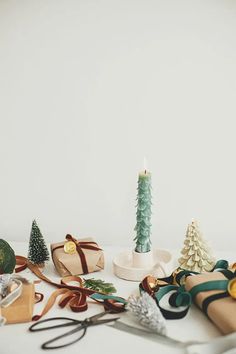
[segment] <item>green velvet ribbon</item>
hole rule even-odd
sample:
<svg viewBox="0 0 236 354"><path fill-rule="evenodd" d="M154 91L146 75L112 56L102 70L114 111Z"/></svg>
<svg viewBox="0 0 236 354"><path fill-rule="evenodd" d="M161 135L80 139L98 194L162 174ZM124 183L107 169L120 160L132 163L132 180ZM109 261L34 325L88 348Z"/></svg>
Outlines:
<svg viewBox="0 0 236 354"><path fill-rule="evenodd" d="M229 265L228 261L224 260L218 260L215 265L212 271L213 271L217 269L223 269L227 270L229 266Z"/></svg>
<svg viewBox="0 0 236 354"><path fill-rule="evenodd" d="M225 292L223 296L231 296L228 292L228 284L231 279L236 277L236 273L234 273L228 269L229 265L226 260L218 260L215 265L211 272L215 271L219 271L224 274L227 280L217 280L207 281L203 283L199 284L195 286L189 291L186 290L184 285L186 277L200 273L193 272L179 268L177 274L173 273L168 277L159 279L169 284L162 286L154 293L154 298L156 301L165 318L169 319L173 319L182 318L186 315L191 304L194 299L198 293L207 291L216 290L221 290ZM160 304L161 299L170 292L169 300L169 304L173 307L183 307L185 308L177 313L176 311L162 308ZM142 287L142 282L140 286L140 291L146 291ZM208 301L214 301L216 296L211 296L213 297ZM177 283L177 285L173 285L173 283Z"/></svg>
<svg viewBox="0 0 236 354"><path fill-rule="evenodd" d="M175 290L176 291L175 302L175 307L186 306L190 306L192 302L192 299L190 293L185 290L184 286L167 285L159 289L155 294L155 296L158 302L162 299L162 297L171 291Z"/></svg>
<svg viewBox="0 0 236 354"><path fill-rule="evenodd" d="M191 295L193 299L194 299L196 295L200 292L202 292L214 290L222 290L226 291L228 287L229 280L214 280L212 281L208 281L204 283L199 284L193 287L189 292Z"/></svg>
<svg viewBox="0 0 236 354"><path fill-rule="evenodd" d="M101 300L112 300L118 303L127 304L127 302L124 298L116 296L111 295L107 295L99 293L95 293L89 296L91 299L100 301Z"/></svg>

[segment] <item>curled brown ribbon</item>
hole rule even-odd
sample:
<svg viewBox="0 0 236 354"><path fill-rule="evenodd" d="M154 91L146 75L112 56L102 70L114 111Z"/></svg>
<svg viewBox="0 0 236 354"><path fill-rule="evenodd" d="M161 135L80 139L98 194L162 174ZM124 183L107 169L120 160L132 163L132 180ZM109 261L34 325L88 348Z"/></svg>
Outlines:
<svg viewBox="0 0 236 354"><path fill-rule="evenodd" d="M16 256L16 263L17 265L21 264L20 265L21 270L28 268L40 279L58 288L66 288L70 290L78 290L88 296L93 294L96 291L82 287L82 280L80 277L72 276L65 277L61 279L61 284L52 281L43 274L40 270L37 265L32 263L28 261L26 257L20 256ZM75 281L79 283L79 286L71 285L67 284L68 282L69 281ZM19 273L19 268L18 271Z"/></svg>
<svg viewBox="0 0 236 354"><path fill-rule="evenodd" d="M46 304L41 313L41 314L33 316L32 320L37 321L49 311L56 301L59 296L60 298L58 305L62 308L63 308L68 305L73 312L81 312L87 310L88 304L87 306L86 295L82 293L79 291L71 290L64 288L60 289L58 289L53 292L49 298Z"/></svg>
<svg viewBox="0 0 236 354"><path fill-rule="evenodd" d="M81 312L87 310L88 305L87 302L87 297L93 294L99 294L99 292L83 287L83 281L81 277L75 276L69 276L61 278L61 283L57 283L52 281L43 274L40 270L37 265L33 264L26 259L28 258L21 256L16 256L16 266L17 264L16 271L18 272L27 268L28 268L40 279L58 288L57 290L53 292L49 298L47 303L42 311L40 315L36 315L31 318L35 321L39 320L43 315L47 313L54 304L59 296L60 298L58 305L62 308L68 305L73 312ZM115 312L121 312L125 310L125 306L111 299L108 299L103 302L104 307ZM80 285L69 285L70 282L76 282ZM42 296L40 300L44 299Z"/></svg>

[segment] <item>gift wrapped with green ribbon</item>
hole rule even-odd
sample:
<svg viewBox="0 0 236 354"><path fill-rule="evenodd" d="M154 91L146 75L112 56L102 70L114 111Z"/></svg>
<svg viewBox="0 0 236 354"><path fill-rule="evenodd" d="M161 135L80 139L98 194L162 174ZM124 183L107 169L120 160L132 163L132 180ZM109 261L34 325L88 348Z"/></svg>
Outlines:
<svg viewBox="0 0 236 354"><path fill-rule="evenodd" d="M186 279L185 288L191 295L193 300L197 305L209 318L219 329L224 334L228 334L236 331L236 278L234 273L229 271L214 271L216 272L203 273L198 275L188 276Z"/></svg>

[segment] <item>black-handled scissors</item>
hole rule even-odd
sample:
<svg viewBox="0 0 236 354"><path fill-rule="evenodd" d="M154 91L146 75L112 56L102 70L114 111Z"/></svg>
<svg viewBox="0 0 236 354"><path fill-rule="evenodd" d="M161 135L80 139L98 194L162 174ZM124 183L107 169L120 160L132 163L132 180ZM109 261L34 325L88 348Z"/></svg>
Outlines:
<svg viewBox="0 0 236 354"><path fill-rule="evenodd" d="M84 337L86 333L88 327L93 326L104 324L114 321L119 320L119 317L104 319L98 319L111 312L105 311L103 312L83 320L78 320L70 318L64 317L56 317L42 320L30 326L29 331L34 332L44 331L47 330L66 327L75 326L75 328L43 343L41 347L43 349L56 349L65 347L75 343ZM76 335L78 332L78 336L74 339L66 343L61 344L57 345L54 343L58 342L66 337ZM41 324L53 323L54 324L45 326Z"/></svg>

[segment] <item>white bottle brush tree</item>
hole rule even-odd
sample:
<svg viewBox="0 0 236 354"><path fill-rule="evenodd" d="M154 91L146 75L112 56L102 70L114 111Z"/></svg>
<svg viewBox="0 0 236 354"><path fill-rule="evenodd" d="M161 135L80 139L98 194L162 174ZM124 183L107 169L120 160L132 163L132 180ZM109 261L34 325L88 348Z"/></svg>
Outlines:
<svg viewBox="0 0 236 354"><path fill-rule="evenodd" d="M32 225L30 237L28 255L28 259L31 263L39 265L44 265L45 261L49 261L49 253L45 242L41 232L35 220L32 223Z"/></svg>
<svg viewBox="0 0 236 354"><path fill-rule="evenodd" d="M184 246L181 252L182 256L179 260L180 267L184 269L192 271L197 272L211 271L215 264L214 259L210 253L210 251L206 243L203 239L200 232L197 222L194 219L187 229L186 238L184 242Z"/></svg>

